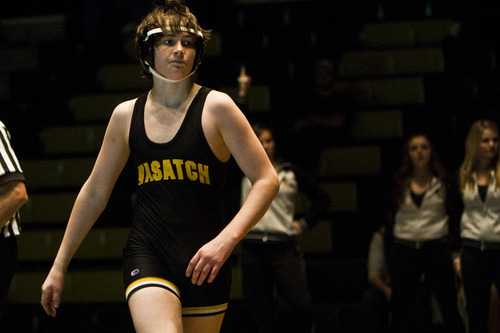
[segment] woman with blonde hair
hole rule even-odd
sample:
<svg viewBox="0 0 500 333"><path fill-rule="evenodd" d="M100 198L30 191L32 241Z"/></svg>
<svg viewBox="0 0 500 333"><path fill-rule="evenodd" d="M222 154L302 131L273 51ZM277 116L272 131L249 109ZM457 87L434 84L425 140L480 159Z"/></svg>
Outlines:
<svg viewBox="0 0 500 333"><path fill-rule="evenodd" d="M456 224L460 226L461 252L454 261L456 271L462 279L466 308L468 332L473 333L488 333L488 321L492 284L500 287L500 184L499 137L498 126L491 120L478 120L472 124L465 142L465 158L459 169L456 197L457 212L462 213L457 216Z"/></svg>

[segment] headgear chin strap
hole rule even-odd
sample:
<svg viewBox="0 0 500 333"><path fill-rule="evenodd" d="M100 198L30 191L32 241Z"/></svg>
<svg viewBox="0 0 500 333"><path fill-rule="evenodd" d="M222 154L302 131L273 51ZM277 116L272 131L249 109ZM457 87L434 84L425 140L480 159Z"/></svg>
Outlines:
<svg viewBox="0 0 500 333"><path fill-rule="evenodd" d="M153 66L149 66L149 70L152 75L162 80L170 83L174 83L182 81L188 78L193 75L195 71L194 70L189 73L188 75L180 79L170 79L156 72L152 67Z"/></svg>

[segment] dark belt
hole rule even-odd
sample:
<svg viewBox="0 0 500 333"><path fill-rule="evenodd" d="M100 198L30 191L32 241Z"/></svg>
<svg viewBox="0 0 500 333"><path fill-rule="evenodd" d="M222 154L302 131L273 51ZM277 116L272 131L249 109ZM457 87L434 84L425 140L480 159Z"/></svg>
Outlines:
<svg viewBox="0 0 500 333"><path fill-rule="evenodd" d="M245 236L244 241L247 242L257 242L261 243L274 242L292 242L294 241L294 237L286 235L287 234L272 233L258 232L250 232Z"/></svg>
<svg viewBox="0 0 500 333"><path fill-rule="evenodd" d="M444 244L445 244L447 240L446 236L442 238L435 239L429 240L416 240L416 241L397 238L394 239L394 243L415 249L427 248L427 247Z"/></svg>
<svg viewBox="0 0 500 333"><path fill-rule="evenodd" d="M462 245L465 246L473 247L482 250L480 251L489 250L500 250L500 242L489 242L480 240L476 240L464 238L463 240L462 238Z"/></svg>

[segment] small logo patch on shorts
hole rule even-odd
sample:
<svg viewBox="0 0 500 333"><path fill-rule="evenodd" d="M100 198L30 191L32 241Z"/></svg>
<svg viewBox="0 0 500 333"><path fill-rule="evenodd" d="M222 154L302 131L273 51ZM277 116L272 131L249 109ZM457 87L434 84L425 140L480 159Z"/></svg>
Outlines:
<svg viewBox="0 0 500 333"><path fill-rule="evenodd" d="M131 276L135 276L140 273L139 269L135 269L131 272Z"/></svg>

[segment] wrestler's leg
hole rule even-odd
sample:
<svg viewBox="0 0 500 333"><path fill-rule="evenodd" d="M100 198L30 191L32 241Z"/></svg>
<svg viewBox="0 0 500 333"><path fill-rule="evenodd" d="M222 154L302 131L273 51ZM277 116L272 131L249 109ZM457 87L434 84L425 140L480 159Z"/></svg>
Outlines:
<svg viewBox="0 0 500 333"><path fill-rule="evenodd" d="M184 317L183 320L184 333L216 333L220 332L224 316L224 313L218 314L212 316Z"/></svg>
<svg viewBox="0 0 500 333"><path fill-rule="evenodd" d="M137 333L153 333L164 332L183 333L181 304L178 297L170 291L159 287L152 286L136 290L129 298L128 303L135 329Z"/></svg>

